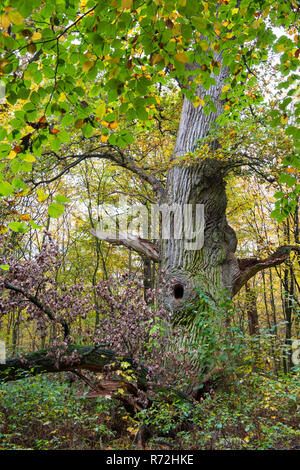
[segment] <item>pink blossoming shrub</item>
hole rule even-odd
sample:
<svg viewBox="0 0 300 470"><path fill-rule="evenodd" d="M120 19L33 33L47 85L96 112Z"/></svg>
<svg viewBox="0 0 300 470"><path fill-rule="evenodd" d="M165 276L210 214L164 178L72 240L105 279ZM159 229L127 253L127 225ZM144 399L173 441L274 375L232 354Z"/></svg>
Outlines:
<svg viewBox="0 0 300 470"><path fill-rule="evenodd" d="M183 347L179 347L182 329L171 326L171 313L161 306L157 305L157 295L161 290L147 291L147 303L143 293L143 278L137 275L134 279L125 274L118 280L112 278L107 281L100 281L95 287L82 281L75 284L66 284L60 281L58 274L62 256L48 233L47 241L33 259L17 259L13 253L0 260L0 264L8 264L10 269L0 275L0 321L15 308L22 312L18 321L36 326L40 339L46 340L45 344L49 350L48 355L54 357L57 368L65 361L75 364L81 359L75 350L71 356L65 353L69 344L100 345L115 351L117 357L129 359L136 369L146 368L149 383L159 382L165 384L186 383L186 377L192 378L192 371L188 353ZM95 311L94 296L96 292L100 322L95 328ZM166 282L161 278L160 283L165 286ZM107 375L111 373L107 368Z"/></svg>

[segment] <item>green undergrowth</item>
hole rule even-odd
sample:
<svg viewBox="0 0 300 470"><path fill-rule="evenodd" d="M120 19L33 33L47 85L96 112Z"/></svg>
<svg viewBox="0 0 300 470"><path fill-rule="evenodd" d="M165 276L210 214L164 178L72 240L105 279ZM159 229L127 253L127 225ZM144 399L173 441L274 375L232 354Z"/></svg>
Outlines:
<svg viewBox="0 0 300 470"><path fill-rule="evenodd" d="M165 397L157 397L153 402L151 407L132 416L116 400L100 397L91 399L85 396L86 389L79 380L70 379L70 374L55 374L28 378L12 383L0 385L0 450L29 449L48 450L57 449L135 449L134 437L141 424L145 424L151 429L152 435L147 448L156 449L168 448L181 449L300 449L300 429L299 376L295 375L276 377L265 376L262 372L247 372L237 370L219 385L218 389L207 393L199 402L187 402L177 399L166 401Z"/></svg>

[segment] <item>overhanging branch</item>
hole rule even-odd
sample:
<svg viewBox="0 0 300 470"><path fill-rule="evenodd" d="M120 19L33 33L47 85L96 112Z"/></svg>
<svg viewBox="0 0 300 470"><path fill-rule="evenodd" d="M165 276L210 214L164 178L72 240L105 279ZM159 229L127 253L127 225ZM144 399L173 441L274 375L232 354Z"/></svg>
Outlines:
<svg viewBox="0 0 300 470"><path fill-rule="evenodd" d="M26 181L31 183L35 186L42 184L48 184L58 179L68 172L71 169L85 160L94 158L99 159L105 159L110 161L123 168L128 170L137 175L142 179L151 185L156 194L161 194L163 190L163 187L161 183L158 179L136 164L135 160L116 147L106 144L97 148L90 152L83 154L69 155L64 158L64 162L71 158L73 160L59 172L51 178L38 181L31 180Z"/></svg>
<svg viewBox="0 0 300 470"><path fill-rule="evenodd" d="M154 243L149 240L138 237L133 236L129 234L124 235L120 232L118 236L114 237L101 231L94 230L90 230L90 233L99 239L115 245L121 245L134 250L143 257L145 257L157 263L160 262L160 258L158 245Z"/></svg>

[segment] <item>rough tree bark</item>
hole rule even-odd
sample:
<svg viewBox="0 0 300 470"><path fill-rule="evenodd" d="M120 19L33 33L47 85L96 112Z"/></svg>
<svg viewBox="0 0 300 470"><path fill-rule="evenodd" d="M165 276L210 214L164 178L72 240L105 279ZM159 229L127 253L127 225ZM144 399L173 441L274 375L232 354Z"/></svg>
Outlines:
<svg viewBox="0 0 300 470"><path fill-rule="evenodd" d="M167 306L172 309L177 320L184 321L186 306L195 300L196 293L195 286L201 281L201 288L215 303L224 289L231 295L234 283L239 273L239 266L234 254L237 243L234 231L228 224L226 218L226 208L227 202L224 178L226 174L226 169L223 163L212 159L207 159L200 163L182 166L176 165L169 170L166 187L160 202L163 204L183 206L188 203L194 207L198 204L204 204L204 245L199 249L186 249L187 238L175 239L171 231L170 240L161 240L160 246L161 258L161 267L173 281L173 289L166 297ZM200 99L204 99L205 95L209 93L217 111L208 115L203 112L202 106L196 107L186 98L184 99L180 123L174 153L174 158L183 156L196 150L198 140L207 136L211 131L211 125L215 123L217 118L223 112L223 104L220 97L224 82L229 70L223 66L218 76L214 76L216 83L206 93L200 85L196 91ZM220 54L215 60L221 62Z"/></svg>
<svg viewBox="0 0 300 470"><path fill-rule="evenodd" d="M236 162L234 160L223 162L213 158L208 158L196 164L172 164L164 187L153 177L145 179L153 188L160 206L177 207L172 219L169 239L161 238L157 245L149 240L127 235L114 238L108 237L104 238L107 242L122 245L134 250L142 256L160 264L161 270L172 281L173 289L165 290L161 299L166 306L173 312L174 321L190 325L193 320L187 313L187 307L191 305L197 309L197 294L198 288L217 305L221 298L234 296L258 271L281 263L288 257L291 250L299 251L299 246L281 247L266 259L251 258L239 261L235 255L237 240L234 230L229 226L226 216L227 197L225 177ZM216 112L204 113L202 106L196 107L184 96L179 128L172 158L174 160L196 150L199 140L209 135L218 117L223 111L221 92L229 72L228 68L221 65L219 75L212 75L216 83L206 91L199 85L196 93L202 101L208 94L215 105ZM197 204L204 205L204 243L200 249L188 249L185 244L190 240L183 235L179 240L174 235L174 227L179 219L183 219L183 207L190 204L194 209ZM222 64L222 54L215 54L215 61ZM135 167L122 165L136 174ZM188 64L190 70L197 68L198 64ZM213 141L212 150L218 147L218 141Z"/></svg>

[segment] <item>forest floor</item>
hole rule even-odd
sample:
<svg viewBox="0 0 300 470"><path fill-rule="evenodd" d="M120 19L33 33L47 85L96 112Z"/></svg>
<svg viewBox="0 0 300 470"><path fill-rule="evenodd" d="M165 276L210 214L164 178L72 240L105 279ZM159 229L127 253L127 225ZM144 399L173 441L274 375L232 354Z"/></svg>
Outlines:
<svg viewBox="0 0 300 470"><path fill-rule="evenodd" d="M262 450L273 449L300 449L300 429L299 376L267 377L264 373L248 372L236 376L232 380L206 395L202 401L193 403L176 400L170 403L163 402L158 396L150 408L132 416L115 400L101 397L86 399L84 385L77 379L71 382L69 374L58 374L26 378L17 382L0 385L0 450L28 449L41 450L64 449L132 450L137 448L133 437L144 422L151 430L152 436L146 448L151 450L168 449L185 450L240 449Z"/></svg>

